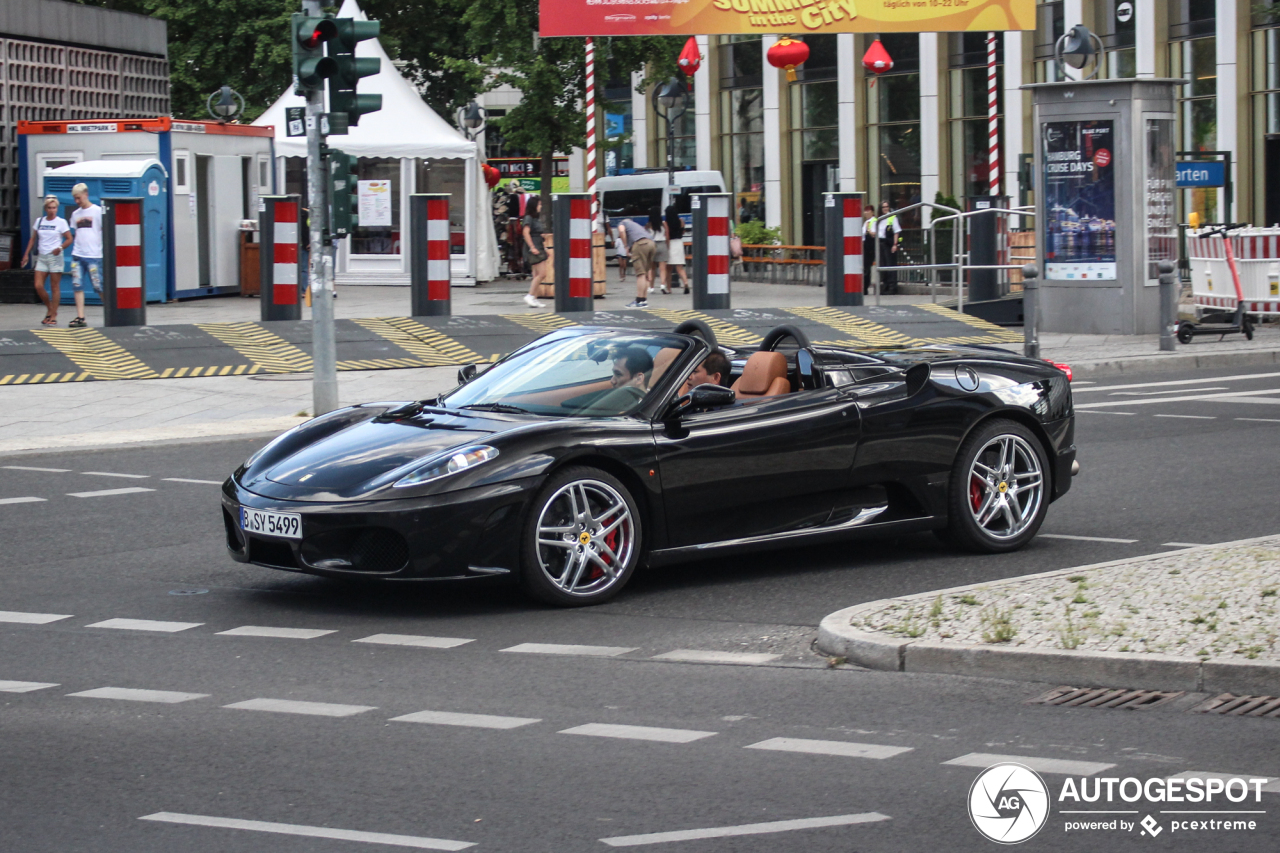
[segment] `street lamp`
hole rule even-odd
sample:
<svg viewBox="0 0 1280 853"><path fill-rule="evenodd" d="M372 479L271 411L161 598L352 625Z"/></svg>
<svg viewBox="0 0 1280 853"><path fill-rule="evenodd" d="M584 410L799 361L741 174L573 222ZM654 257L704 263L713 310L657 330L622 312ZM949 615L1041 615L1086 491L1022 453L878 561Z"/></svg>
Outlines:
<svg viewBox="0 0 1280 853"><path fill-rule="evenodd" d="M468 139L472 141L483 131L487 123L487 111L473 99L464 107L460 107L457 112L458 124Z"/></svg>
<svg viewBox="0 0 1280 853"><path fill-rule="evenodd" d="M667 136L666 154L668 177L668 185L674 185L674 122L682 116L687 108L687 92L683 82L676 78L670 78L656 89L654 94L656 102L664 109L659 113L666 122Z"/></svg>
<svg viewBox="0 0 1280 853"><path fill-rule="evenodd" d="M222 86L218 91L213 93L207 98L206 107L208 112L218 121L222 123L229 121L235 116L243 112L245 104L243 97L228 86Z"/></svg>

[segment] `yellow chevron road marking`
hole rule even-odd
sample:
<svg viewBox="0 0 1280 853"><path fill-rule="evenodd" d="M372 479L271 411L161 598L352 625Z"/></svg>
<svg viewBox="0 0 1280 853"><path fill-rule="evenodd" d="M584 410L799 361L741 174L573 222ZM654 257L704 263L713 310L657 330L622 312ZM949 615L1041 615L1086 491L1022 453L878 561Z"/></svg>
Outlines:
<svg viewBox="0 0 1280 853"><path fill-rule="evenodd" d="M94 378L103 380L156 378L158 374L154 370L96 330L88 327L74 330L66 329L34 330L34 334L53 347ZM12 384L23 384L26 380L20 379Z"/></svg>
<svg viewBox="0 0 1280 853"><path fill-rule="evenodd" d="M398 364L394 366L425 366L458 365L482 361L482 357L457 341L415 320L405 317L355 319L352 321L418 358L414 363ZM400 359L374 360L402 362L410 360Z"/></svg>
<svg viewBox="0 0 1280 853"><path fill-rule="evenodd" d="M264 372L286 373L311 371L312 367L311 357L291 343L253 323L218 323L214 324L196 324L198 328L235 350ZM179 370L176 376L184 376L183 370Z"/></svg>
<svg viewBox="0 0 1280 853"><path fill-rule="evenodd" d="M544 334L564 327L578 325L577 323L562 316L552 313L540 313L536 314L519 314L499 315L504 319L516 323L540 334Z"/></svg>
<svg viewBox="0 0 1280 853"><path fill-rule="evenodd" d="M441 366L437 364L426 364L420 359L414 358L410 359L381 359L347 360L337 362L337 369L342 371L361 370L372 370L406 368L429 366Z"/></svg>
<svg viewBox="0 0 1280 853"><path fill-rule="evenodd" d="M972 336L964 338L935 339L937 343L978 343L1023 342L1023 332L1015 332L992 323L984 319L960 312L941 305L927 303L916 306L930 312L981 330L986 334L982 337Z"/></svg>
<svg viewBox="0 0 1280 853"><path fill-rule="evenodd" d="M698 311L661 309L649 308L646 312L669 322L674 326L687 320L696 319L705 322L714 332L718 341L732 347L754 347L759 345L763 338L747 330L723 320Z"/></svg>
<svg viewBox="0 0 1280 853"><path fill-rule="evenodd" d="M801 318L828 326L848 336L849 340L833 341L837 343L861 347L891 347L914 346L925 343L925 341L905 335L890 328L836 308L826 307L807 308L793 307L784 310Z"/></svg>

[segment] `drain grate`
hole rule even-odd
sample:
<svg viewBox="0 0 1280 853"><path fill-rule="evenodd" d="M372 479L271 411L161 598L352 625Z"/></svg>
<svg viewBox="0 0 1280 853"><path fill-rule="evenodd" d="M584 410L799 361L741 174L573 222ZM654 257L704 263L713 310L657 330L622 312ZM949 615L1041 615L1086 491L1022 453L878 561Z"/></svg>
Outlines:
<svg viewBox="0 0 1280 853"><path fill-rule="evenodd" d="M1061 706L1137 710L1148 709L1163 704L1183 695L1182 691L1173 692L1162 691L1107 688L1078 688L1067 686L1059 686L1036 698L1029 700L1027 704L1041 704Z"/></svg>
<svg viewBox="0 0 1280 853"><path fill-rule="evenodd" d="M1229 693L1224 693L1206 700L1193 708L1193 712L1226 715L1280 718L1280 697L1268 696L1237 695Z"/></svg>

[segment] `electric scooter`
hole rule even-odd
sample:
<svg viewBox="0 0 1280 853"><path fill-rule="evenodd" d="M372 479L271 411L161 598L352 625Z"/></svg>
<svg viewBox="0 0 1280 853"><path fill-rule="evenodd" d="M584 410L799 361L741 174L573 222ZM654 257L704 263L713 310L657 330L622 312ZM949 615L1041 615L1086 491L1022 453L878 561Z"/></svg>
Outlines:
<svg viewBox="0 0 1280 853"><path fill-rule="evenodd" d="M1231 230L1247 226L1240 224L1226 224L1212 230L1202 232L1200 236L1222 236L1224 240L1226 258L1236 292L1238 303L1234 312L1215 312L1202 315L1198 322L1183 321L1179 324L1176 334L1178 341L1183 344L1188 344L1198 335L1218 334L1221 341L1226 334L1243 333L1247 340L1252 340L1254 329L1253 321L1245 312L1245 303L1238 269L1231 240L1227 233Z"/></svg>

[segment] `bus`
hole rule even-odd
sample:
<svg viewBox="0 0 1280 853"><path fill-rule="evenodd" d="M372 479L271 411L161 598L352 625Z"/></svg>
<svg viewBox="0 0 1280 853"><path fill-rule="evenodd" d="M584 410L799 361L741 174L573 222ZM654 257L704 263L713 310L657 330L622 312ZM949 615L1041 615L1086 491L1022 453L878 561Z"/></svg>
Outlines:
<svg viewBox="0 0 1280 853"><path fill-rule="evenodd" d="M691 228L690 196L695 193L725 193L724 179L719 171L678 171L674 173L674 185L668 185L668 172L655 170L626 175L601 177L596 185L601 201L601 209L612 233L620 219L630 218L642 225L647 223L649 215L656 208L663 216L669 205L674 204L685 225L686 241Z"/></svg>

